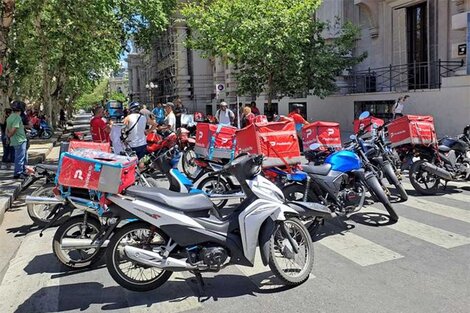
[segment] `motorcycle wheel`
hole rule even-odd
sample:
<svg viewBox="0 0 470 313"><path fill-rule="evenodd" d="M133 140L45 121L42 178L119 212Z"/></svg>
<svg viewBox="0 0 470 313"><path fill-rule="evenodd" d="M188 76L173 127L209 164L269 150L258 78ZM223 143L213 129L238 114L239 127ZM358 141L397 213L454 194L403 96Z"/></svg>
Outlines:
<svg viewBox="0 0 470 313"><path fill-rule="evenodd" d="M230 190L231 190L230 186L226 180L222 179L218 180L218 178L214 176L215 177L208 177L202 181L201 182L196 188L203 191L205 193L210 196L210 194L222 194ZM227 204L228 200L213 200L213 202L217 209L219 210L221 209Z"/></svg>
<svg viewBox="0 0 470 313"><path fill-rule="evenodd" d="M41 135L41 138L44 139L50 139L53 135L53 134L52 130L48 129L44 129Z"/></svg>
<svg viewBox="0 0 470 313"><path fill-rule="evenodd" d="M120 285L128 290L144 292L156 289L166 282L170 277L172 272L139 263L127 257L123 247L128 245L144 249L155 250L159 247L163 249L166 245L168 241L168 237L158 229L154 228L150 229L150 225L143 222L136 222L127 224L118 230L112 237L108 245L106 257L106 264L109 272L113 279Z"/></svg>
<svg viewBox="0 0 470 313"><path fill-rule="evenodd" d="M412 185L417 192L423 195L434 195L437 193L440 181L438 177L424 170L421 165L427 161L421 160L412 164L409 173L409 178Z"/></svg>
<svg viewBox="0 0 470 313"><path fill-rule="evenodd" d="M197 157L193 146L188 146L184 151L182 157L182 166L184 174L189 178L194 178L198 167L194 161Z"/></svg>
<svg viewBox="0 0 470 313"><path fill-rule="evenodd" d="M39 204L27 204L27 212L33 223L41 227L46 226L55 216L55 215L48 218L48 216L57 205ZM55 184L50 183L40 187L32 192L31 196L42 197L46 197L55 198L53 191ZM58 219L53 225L59 225L69 218L70 214L64 214L64 216Z"/></svg>
<svg viewBox="0 0 470 313"><path fill-rule="evenodd" d="M86 225L84 222L84 215L78 215L73 217L72 217L62 224L57 230L54 236L52 248L55 255L59 261L59 262L72 269L82 268L91 266L100 260L106 251L105 248L95 249L97 248L77 249L62 249L61 243L64 238L85 239L92 239L101 231L101 225L98 219L89 215L88 214ZM84 236L81 235L82 228L85 228Z"/></svg>
<svg viewBox="0 0 470 313"><path fill-rule="evenodd" d="M275 231L271 237L270 241L269 260L269 266L271 270L285 285L292 286L300 285L307 280L313 267L314 255L313 243L309 232L301 221L296 218L289 218L283 222L288 233L297 244L299 251L295 253L288 238L281 229L282 224L278 224Z"/></svg>
<svg viewBox="0 0 470 313"><path fill-rule="evenodd" d="M408 196L406 191L405 189L396 175L391 164L390 165L389 163L384 165L383 171L388 181L391 182L394 187L395 187L399 194L401 199L403 202L408 200Z"/></svg>
<svg viewBox="0 0 470 313"><path fill-rule="evenodd" d="M375 175L371 175L367 178L366 179L367 185L369 188L370 193L374 196L382 203L389 214L389 217L391 222L397 222L399 218L388 198L382 188L379 181Z"/></svg>

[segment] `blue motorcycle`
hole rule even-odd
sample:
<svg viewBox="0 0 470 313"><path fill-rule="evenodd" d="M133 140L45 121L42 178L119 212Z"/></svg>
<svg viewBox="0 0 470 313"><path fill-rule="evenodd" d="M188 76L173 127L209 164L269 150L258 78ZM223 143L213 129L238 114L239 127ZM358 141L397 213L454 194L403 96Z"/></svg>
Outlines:
<svg viewBox="0 0 470 313"><path fill-rule="evenodd" d="M331 210L339 215L344 216L353 212L360 210L363 206L367 191L384 205L389 214L390 222L396 222L398 217L382 187L379 181L377 172L362 151L360 143L355 136L351 136L352 140L346 149L341 151L325 150L319 150L319 145L313 144L309 153L306 153L306 158L314 165L305 165L302 172L298 172L288 177L290 183L283 187L283 192L287 200L296 201L318 202L328 206Z"/></svg>
<svg viewBox="0 0 470 313"><path fill-rule="evenodd" d="M41 119L39 123L39 128L32 128L27 134L30 139L35 138L46 139L50 139L53 135L53 131L45 119Z"/></svg>

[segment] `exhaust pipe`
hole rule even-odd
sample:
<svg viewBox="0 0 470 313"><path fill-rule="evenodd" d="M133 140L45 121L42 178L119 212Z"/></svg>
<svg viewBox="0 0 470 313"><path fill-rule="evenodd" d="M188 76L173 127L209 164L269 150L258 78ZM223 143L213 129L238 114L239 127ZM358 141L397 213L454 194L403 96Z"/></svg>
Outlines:
<svg viewBox="0 0 470 313"><path fill-rule="evenodd" d="M131 259L139 263L149 266L155 267L166 270L173 271L181 271L192 270L197 269L197 266L191 265L185 261L169 257L163 258L160 254L150 251L138 248L131 246L125 246L124 249L125 254Z"/></svg>
<svg viewBox="0 0 470 313"><path fill-rule="evenodd" d="M54 198L48 197L42 197L30 196L26 196L25 203L28 204L47 204L52 205L61 204L65 204L65 200L61 199Z"/></svg>
<svg viewBox="0 0 470 313"><path fill-rule="evenodd" d="M102 248L106 248L109 242L109 240L105 240L101 246L98 242L94 242L92 245L92 239L69 238L63 238L61 242L61 248L64 249L91 249Z"/></svg>
<svg viewBox="0 0 470 313"><path fill-rule="evenodd" d="M453 177L451 173L446 170L436 166L437 165L432 164L428 162L424 162L421 166L424 170L429 172L434 175L437 176L442 179L449 181L453 179Z"/></svg>

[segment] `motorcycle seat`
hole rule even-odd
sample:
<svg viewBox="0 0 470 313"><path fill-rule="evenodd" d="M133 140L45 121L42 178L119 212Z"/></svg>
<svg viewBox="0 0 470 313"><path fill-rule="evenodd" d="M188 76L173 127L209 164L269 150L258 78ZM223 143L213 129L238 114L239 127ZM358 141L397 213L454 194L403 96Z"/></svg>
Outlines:
<svg viewBox="0 0 470 313"><path fill-rule="evenodd" d="M37 164L36 167L40 169L52 172L57 172L59 166L55 164Z"/></svg>
<svg viewBox="0 0 470 313"><path fill-rule="evenodd" d="M438 148L440 152L449 152L451 149L448 147L444 145L439 145Z"/></svg>
<svg viewBox="0 0 470 313"><path fill-rule="evenodd" d="M309 165L303 165L302 167L304 172L308 173L309 174L315 174L324 176L328 174L331 169L331 164L329 164L325 163L325 164L313 166Z"/></svg>
<svg viewBox="0 0 470 313"><path fill-rule="evenodd" d="M207 211L213 208L213 203L204 193L192 194L187 194L176 192L161 188L137 186L131 186L126 191L126 195L155 202L185 213L191 213L203 211Z"/></svg>

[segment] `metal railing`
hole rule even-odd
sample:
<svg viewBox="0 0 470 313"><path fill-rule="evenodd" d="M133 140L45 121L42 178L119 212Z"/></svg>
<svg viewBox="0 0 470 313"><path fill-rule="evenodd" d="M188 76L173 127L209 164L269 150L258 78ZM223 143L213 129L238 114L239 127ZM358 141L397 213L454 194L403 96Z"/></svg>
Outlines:
<svg viewBox="0 0 470 313"><path fill-rule="evenodd" d="M350 71L350 74L344 76L345 81L348 83L348 93L363 93L393 91L402 91L422 89L440 89L443 77L453 76L458 69L464 66L464 61L443 61L439 59L437 62L419 62L397 65L390 65L385 67L371 68L367 70L355 71Z"/></svg>

